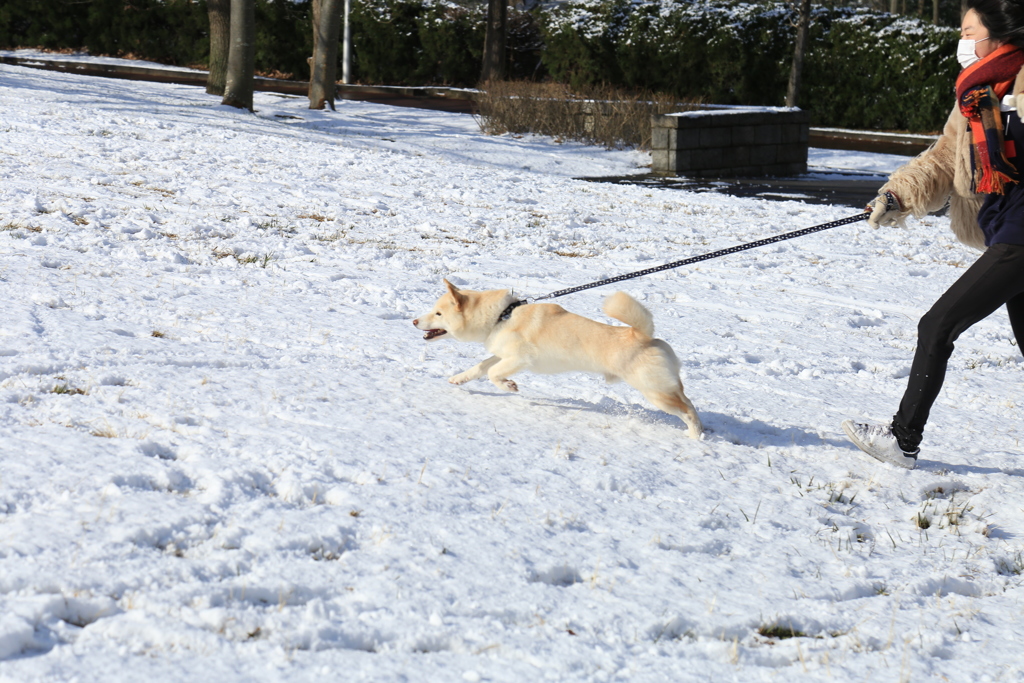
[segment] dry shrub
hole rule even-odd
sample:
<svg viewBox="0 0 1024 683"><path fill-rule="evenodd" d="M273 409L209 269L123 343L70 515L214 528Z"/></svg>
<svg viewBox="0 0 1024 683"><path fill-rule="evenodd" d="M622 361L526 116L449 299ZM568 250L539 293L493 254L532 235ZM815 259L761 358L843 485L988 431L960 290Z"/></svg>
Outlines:
<svg viewBox="0 0 1024 683"><path fill-rule="evenodd" d="M608 86L595 86L582 91L574 91L564 84L521 81L487 82L477 100L481 131L490 135L531 133L604 146L610 149L629 147L650 149L651 129L650 119L652 115L701 109L701 102L696 100L682 102L677 98L660 93L628 91Z"/></svg>

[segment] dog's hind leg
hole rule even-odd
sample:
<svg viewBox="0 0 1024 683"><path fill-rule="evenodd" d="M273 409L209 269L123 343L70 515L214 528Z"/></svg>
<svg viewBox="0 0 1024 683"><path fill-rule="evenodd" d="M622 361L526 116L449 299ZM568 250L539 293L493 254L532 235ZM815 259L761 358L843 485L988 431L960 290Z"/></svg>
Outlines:
<svg viewBox="0 0 1024 683"><path fill-rule="evenodd" d="M529 364L520 359L510 358L504 358L492 366L488 372L488 376L491 382L501 389L512 392L518 392L517 383L507 378L511 375L526 368Z"/></svg>
<svg viewBox="0 0 1024 683"><path fill-rule="evenodd" d="M688 426L688 436L695 439L699 439L703 432L703 427L700 419L693 405L684 394L680 383L678 390L674 392L648 391L642 392L649 401L662 411L678 416Z"/></svg>
<svg viewBox="0 0 1024 683"><path fill-rule="evenodd" d="M474 366L468 370L450 377L448 381L453 384L460 385L484 376L500 359L496 355L491 357Z"/></svg>

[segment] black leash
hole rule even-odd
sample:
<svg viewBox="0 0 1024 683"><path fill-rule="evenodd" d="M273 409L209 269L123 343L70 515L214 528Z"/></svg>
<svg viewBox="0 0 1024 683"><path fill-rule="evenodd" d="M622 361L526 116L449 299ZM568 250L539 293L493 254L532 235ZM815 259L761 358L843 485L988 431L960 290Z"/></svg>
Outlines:
<svg viewBox="0 0 1024 683"><path fill-rule="evenodd" d="M866 212L827 223L775 236L688 258L643 270L597 281L575 287L559 290L540 297L526 299L514 302L507 307L499 317L499 321L507 320L518 306L526 304L560 297L573 293L664 271L779 242L865 220L871 215L871 210ZM885 192L887 210L900 210L900 204L893 193Z"/></svg>

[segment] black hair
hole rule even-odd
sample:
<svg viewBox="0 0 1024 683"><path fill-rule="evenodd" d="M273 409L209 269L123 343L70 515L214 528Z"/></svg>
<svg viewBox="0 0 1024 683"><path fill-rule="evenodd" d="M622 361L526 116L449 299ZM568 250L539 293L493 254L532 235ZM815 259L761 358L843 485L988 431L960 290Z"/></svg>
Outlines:
<svg viewBox="0 0 1024 683"><path fill-rule="evenodd" d="M991 39L1015 45L1024 49L1024 0L967 0L965 12L972 9L978 14L981 22L988 31Z"/></svg>

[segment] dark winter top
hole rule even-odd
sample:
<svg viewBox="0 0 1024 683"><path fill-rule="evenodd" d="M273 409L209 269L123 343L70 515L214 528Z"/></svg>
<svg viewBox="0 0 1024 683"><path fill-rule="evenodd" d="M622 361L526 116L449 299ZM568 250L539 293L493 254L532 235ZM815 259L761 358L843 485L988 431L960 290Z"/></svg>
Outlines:
<svg viewBox="0 0 1024 683"><path fill-rule="evenodd" d="M986 246L1002 243L1024 245L1024 181L1006 185L1005 194L993 194L987 195L978 215L978 223L985 237ZM1024 124L1016 112L1006 112L1004 116L1004 135L1006 156L1019 170L1024 171Z"/></svg>

